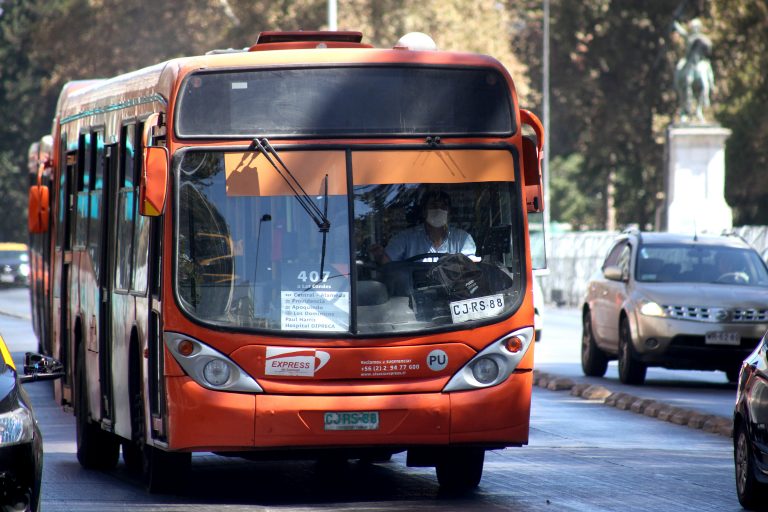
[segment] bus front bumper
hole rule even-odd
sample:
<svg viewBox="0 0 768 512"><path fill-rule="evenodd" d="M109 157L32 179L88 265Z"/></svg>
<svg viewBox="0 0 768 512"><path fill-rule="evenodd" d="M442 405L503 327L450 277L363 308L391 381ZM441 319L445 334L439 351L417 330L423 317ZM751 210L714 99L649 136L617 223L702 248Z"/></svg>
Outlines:
<svg viewBox="0 0 768 512"><path fill-rule="evenodd" d="M516 371L502 384L490 388L448 393L330 396L247 394L213 391L203 388L187 377L167 377L168 402L167 435L169 449L189 451L239 451L290 448L319 448L361 446L411 446L465 444L492 447L521 445L528 443L532 371ZM338 430L340 415L327 413L355 413L352 418L375 418L375 422L347 425L348 429Z"/></svg>

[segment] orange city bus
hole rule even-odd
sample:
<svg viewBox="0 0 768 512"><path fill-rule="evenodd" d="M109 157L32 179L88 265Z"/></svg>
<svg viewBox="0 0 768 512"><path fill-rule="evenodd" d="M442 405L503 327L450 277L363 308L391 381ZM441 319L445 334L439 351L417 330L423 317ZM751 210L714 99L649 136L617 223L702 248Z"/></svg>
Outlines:
<svg viewBox="0 0 768 512"><path fill-rule="evenodd" d="M56 398L76 415L78 461L86 468L115 467L121 447L126 465L141 472L149 490L163 490L180 483L195 451L254 458L321 458L383 460L406 450L409 466L435 467L440 485L455 490L475 488L481 479L485 450L524 445L528 440L534 346L530 217L540 219L543 206L540 164L542 129L537 117L519 107L512 79L498 60L481 55L409 48L377 49L363 43L360 32L265 32L251 48L176 59L109 79L69 83L61 93L52 127L51 157L41 160L40 179L30 187L29 231L50 243L46 259L33 258L34 272L45 270L50 284L32 295L41 344L66 367L66 377L55 386ZM424 199L438 196L444 199L425 220ZM398 244L411 250L395 255Z"/></svg>

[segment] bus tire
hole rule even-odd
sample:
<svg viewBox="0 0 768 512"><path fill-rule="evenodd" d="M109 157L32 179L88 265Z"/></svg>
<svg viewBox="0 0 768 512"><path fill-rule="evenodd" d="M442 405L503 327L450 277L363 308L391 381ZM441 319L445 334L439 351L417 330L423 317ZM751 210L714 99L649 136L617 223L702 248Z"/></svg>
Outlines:
<svg viewBox="0 0 768 512"><path fill-rule="evenodd" d="M436 474L441 491L453 494L458 493L464 493L475 489L479 484L482 477L485 450L477 448L449 448L441 459L436 465Z"/></svg>
<svg viewBox="0 0 768 512"><path fill-rule="evenodd" d="M143 450L143 480L147 491L151 493L168 493L182 490L187 479L191 466L191 453L177 452L167 452L145 443Z"/></svg>
<svg viewBox="0 0 768 512"><path fill-rule="evenodd" d="M191 465L191 453L167 452L148 444L145 419L145 403L142 390L142 378L139 349L135 348L131 351L129 386L129 390L131 398L131 411L132 439L123 441L123 458L129 469L139 473L147 491L151 493L166 493L180 490L185 481Z"/></svg>
<svg viewBox="0 0 768 512"><path fill-rule="evenodd" d="M77 454L77 458L82 467L89 469L111 469L116 466L118 459L120 446L116 437L111 433L101 429L100 425L91 421L89 415L87 384L84 367L85 363L85 353L82 343L78 350L78 355L76 371L76 389L77 399L75 403Z"/></svg>

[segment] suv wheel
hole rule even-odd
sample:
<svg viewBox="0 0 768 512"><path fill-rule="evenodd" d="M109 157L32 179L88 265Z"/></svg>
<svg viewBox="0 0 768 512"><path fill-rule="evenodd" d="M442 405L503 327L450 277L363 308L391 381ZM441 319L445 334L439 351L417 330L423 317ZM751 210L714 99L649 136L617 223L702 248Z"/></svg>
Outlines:
<svg viewBox="0 0 768 512"><path fill-rule="evenodd" d="M591 312L588 310L583 313L582 324L583 330L581 348L581 361L583 373L587 376L594 377L603 377L607 371L608 359L605 353L596 345L591 325Z"/></svg>
<svg viewBox="0 0 768 512"><path fill-rule="evenodd" d="M629 323L626 317L623 317L620 324L618 364L620 381L625 384L638 385L642 385L645 380L647 368L645 364L638 360L634 352Z"/></svg>

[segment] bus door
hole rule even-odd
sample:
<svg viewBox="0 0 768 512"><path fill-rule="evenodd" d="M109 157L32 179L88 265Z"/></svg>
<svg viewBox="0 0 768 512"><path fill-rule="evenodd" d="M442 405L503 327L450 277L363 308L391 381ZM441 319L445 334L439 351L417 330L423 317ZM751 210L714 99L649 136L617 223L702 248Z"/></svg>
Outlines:
<svg viewBox="0 0 768 512"><path fill-rule="evenodd" d="M90 221L94 224L92 234L96 240L92 246L92 256L96 275L98 308L97 321L99 356L99 372L102 409L102 420L110 420L113 416L112 412L111 345L108 341L111 330L110 315L110 302L111 292L109 274L109 249L112 245L109 226L113 223L112 204L113 193L111 177L116 169L116 161L117 149L115 145L105 146L103 132L96 132L96 163L94 171L95 178L92 207L96 206L97 212Z"/></svg>
<svg viewBox="0 0 768 512"><path fill-rule="evenodd" d="M70 367L70 354L69 303L69 278L72 259L72 246L74 231L72 224L74 205L74 197L73 184L76 183L77 152L67 152L65 158L65 166L62 173L59 186L59 218L61 229L61 270L57 285L60 298L58 312L60 359L65 369ZM72 387L72 371L68 371L64 381L65 390ZM71 400L71 394L68 398L65 391L65 399Z"/></svg>

